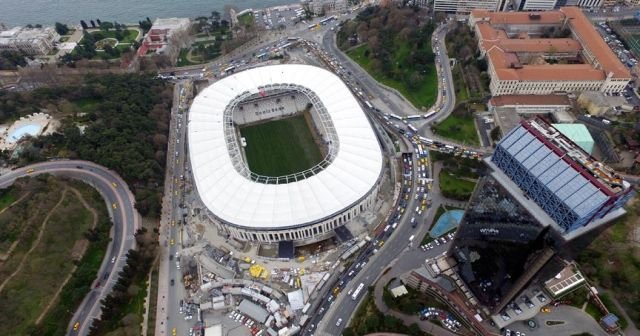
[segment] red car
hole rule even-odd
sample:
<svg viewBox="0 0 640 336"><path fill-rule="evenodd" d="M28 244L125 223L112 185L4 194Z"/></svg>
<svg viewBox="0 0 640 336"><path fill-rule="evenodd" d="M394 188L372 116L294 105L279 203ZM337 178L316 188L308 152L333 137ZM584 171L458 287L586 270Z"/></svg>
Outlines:
<svg viewBox="0 0 640 336"><path fill-rule="evenodd" d="M100 282L97 282L95 286L95 288L101 287L100 286Z"/></svg>

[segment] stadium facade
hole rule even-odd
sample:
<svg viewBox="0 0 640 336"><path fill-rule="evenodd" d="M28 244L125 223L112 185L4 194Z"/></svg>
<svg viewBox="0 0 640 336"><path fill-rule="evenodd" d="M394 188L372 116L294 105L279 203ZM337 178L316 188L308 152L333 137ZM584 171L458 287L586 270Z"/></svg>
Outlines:
<svg viewBox="0 0 640 336"><path fill-rule="evenodd" d="M497 313L504 309L524 288L537 279L543 281L555 276L564 266L563 259L571 259L584 248L616 219L626 213L622 206L633 196L632 187L608 167L592 158L578 146L541 119L522 122L499 142L493 155L485 160L490 172L481 179L469 202L452 245L448 252L464 284L461 288L463 292L470 294L493 313Z"/></svg>
<svg viewBox="0 0 640 336"><path fill-rule="evenodd" d="M305 65L274 65L255 68L236 73L216 82L197 95L190 109L188 120L189 154L196 188L209 216L220 231L238 240L271 243L291 241L297 246L325 239L334 235L334 231L370 208L375 202L383 174L383 161L381 149L370 123L359 104L343 82L335 75L321 68ZM264 122L276 118L285 118L296 113L300 105L311 107L314 126L325 149L323 160L310 169L286 176L261 176L250 171L242 146L255 145L245 143L236 126L245 122Z"/></svg>

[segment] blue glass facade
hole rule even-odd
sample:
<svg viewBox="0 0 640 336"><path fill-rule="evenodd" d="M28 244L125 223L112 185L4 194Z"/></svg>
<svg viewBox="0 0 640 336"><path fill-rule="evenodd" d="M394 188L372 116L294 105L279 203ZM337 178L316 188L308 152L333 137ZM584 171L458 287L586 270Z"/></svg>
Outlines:
<svg viewBox="0 0 640 336"><path fill-rule="evenodd" d="M567 233L581 227L615 209L623 205L625 200L612 198L596 186L586 177L566 160L565 156L552 149L542 140L533 135L523 126L519 126L507 134L497 147L491 161L513 181L522 191L545 211Z"/></svg>

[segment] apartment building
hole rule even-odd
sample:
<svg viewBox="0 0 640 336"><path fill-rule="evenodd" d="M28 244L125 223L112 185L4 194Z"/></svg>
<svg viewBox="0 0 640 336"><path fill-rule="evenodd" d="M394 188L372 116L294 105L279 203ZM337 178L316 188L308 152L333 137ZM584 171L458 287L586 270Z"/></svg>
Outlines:
<svg viewBox="0 0 640 336"><path fill-rule="evenodd" d="M508 95L542 95L588 91L599 91L607 93L621 92L631 79L631 73L618 59L578 7L564 7L557 11L535 12L493 12L486 10L475 10L470 13L469 25L475 30L481 55L487 59L488 69L491 79L490 90L493 96Z"/></svg>

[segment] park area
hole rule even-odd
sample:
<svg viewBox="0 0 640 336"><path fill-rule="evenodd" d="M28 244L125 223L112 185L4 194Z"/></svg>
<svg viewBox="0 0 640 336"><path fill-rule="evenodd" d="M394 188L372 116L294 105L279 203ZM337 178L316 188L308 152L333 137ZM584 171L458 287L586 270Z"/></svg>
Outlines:
<svg viewBox="0 0 640 336"><path fill-rule="evenodd" d="M434 55L430 41L434 28L433 21L424 18L429 15L422 9L397 8L393 6L371 6L360 12L355 19L346 21L342 26L337 35L337 43L339 47L373 77L379 82L398 91L418 109L427 110L436 102L438 91L438 81Z"/></svg>
<svg viewBox="0 0 640 336"><path fill-rule="evenodd" d="M472 109L467 103L463 103L456 106L452 113L444 120L434 125L432 129L437 135L454 140L467 145L479 145L479 141Z"/></svg>
<svg viewBox="0 0 640 336"><path fill-rule="evenodd" d="M426 107L430 107L436 101L438 88L437 77L437 73L435 69L428 72L418 86L411 86L402 81L387 77L371 62L370 51L367 44L364 44L348 51L347 54L379 82L387 86L397 90L417 108ZM405 63L409 52L411 51L406 41L397 41L398 47L394 52L393 64L411 64Z"/></svg>
<svg viewBox="0 0 640 336"><path fill-rule="evenodd" d="M48 175L32 178L20 179L12 188L0 190L0 277L0 324L6 335L24 335L28 334L49 335L66 330L73 311L88 291L102 261L108 240L109 222L104 201L94 189L80 182L58 179Z"/></svg>
<svg viewBox="0 0 640 336"><path fill-rule="evenodd" d="M312 167L322 160L322 155L318 146L315 142L304 115L300 115L292 117L248 126L240 128L241 135L246 139L247 144L245 151L250 170L256 174L273 177L282 176L303 171Z"/></svg>

